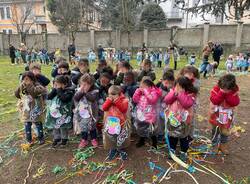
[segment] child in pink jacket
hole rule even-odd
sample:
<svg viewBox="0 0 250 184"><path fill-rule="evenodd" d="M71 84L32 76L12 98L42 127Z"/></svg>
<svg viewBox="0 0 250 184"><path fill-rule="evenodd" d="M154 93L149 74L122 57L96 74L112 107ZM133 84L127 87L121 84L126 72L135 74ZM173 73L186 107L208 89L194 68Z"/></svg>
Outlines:
<svg viewBox="0 0 250 184"><path fill-rule="evenodd" d="M179 140L180 140L180 144L181 152L185 154L187 151L189 147L189 141L188 136L190 135L191 125L193 118L193 105L195 104L196 96L197 92L198 92L197 88L194 87L191 80L186 77L182 76L176 80L176 83L175 88L171 89L171 90L166 96L164 100L164 101L167 105L166 113L167 123L168 135L171 151L175 151Z"/></svg>
<svg viewBox="0 0 250 184"><path fill-rule="evenodd" d="M135 145L138 147L142 147L145 143L145 138L150 137L151 137L152 141L152 146L156 148L157 146L157 139L155 134L156 130L157 110L157 103L161 96L161 90L155 86L153 82L149 79L145 79L141 82L140 87L136 90L133 96L133 101L136 105L136 121L135 125L137 130L137 133L140 137L139 142Z"/></svg>

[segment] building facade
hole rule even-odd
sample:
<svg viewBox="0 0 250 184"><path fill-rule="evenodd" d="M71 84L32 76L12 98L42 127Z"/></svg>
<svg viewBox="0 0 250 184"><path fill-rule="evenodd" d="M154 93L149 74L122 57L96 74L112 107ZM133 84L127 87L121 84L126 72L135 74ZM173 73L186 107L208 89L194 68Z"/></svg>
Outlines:
<svg viewBox="0 0 250 184"><path fill-rule="evenodd" d="M15 23L17 19L24 16L25 9L29 8L31 2L32 2L32 6L30 14L25 22L24 26L28 28L30 27L29 34L35 34L44 32L51 33L58 33L57 27L53 25L49 17L49 13L46 7L46 0L0 0L0 32L8 34L17 33L17 27ZM83 20L88 20L82 22L81 30L91 29L98 30L101 28L101 21L100 14L97 7L88 7L88 13L84 15Z"/></svg>
<svg viewBox="0 0 250 184"><path fill-rule="evenodd" d="M228 21L224 18L226 17L214 17L216 16L210 14L206 14L203 18L201 14L194 14L186 12L177 7L176 6L176 0L170 0L163 3L160 5L163 9L166 14L168 27L177 26L182 28L193 27L203 24L206 22L208 22L212 24L221 24L228 23ZM199 3L198 6L203 5L210 2L208 1L210 0L185 0L185 8L191 8L195 6Z"/></svg>

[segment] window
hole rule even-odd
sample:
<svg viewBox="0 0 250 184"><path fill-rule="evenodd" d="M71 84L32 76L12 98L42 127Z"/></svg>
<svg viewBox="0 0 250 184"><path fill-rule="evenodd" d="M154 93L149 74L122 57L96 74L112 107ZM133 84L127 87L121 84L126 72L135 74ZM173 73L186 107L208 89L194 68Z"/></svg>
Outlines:
<svg viewBox="0 0 250 184"><path fill-rule="evenodd" d="M10 7L0 7L0 11L1 17L2 20L6 19L10 19L11 17Z"/></svg>
<svg viewBox="0 0 250 184"><path fill-rule="evenodd" d="M193 0L193 6L197 6L199 2L199 0Z"/></svg>
<svg viewBox="0 0 250 184"><path fill-rule="evenodd" d="M9 30L9 34L12 34L12 30L10 28Z"/></svg>
<svg viewBox="0 0 250 184"><path fill-rule="evenodd" d="M207 0L202 0L202 4L207 4Z"/></svg>
<svg viewBox="0 0 250 184"><path fill-rule="evenodd" d="M31 32L33 34L35 34L36 33L34 29L32 29Z"/></svg>
<svg viewBox="0 0 250 184"><path fill-rule="evenodd" d="M46 8L47 7L43 6L43 11L44 15L46 12Z"/></svg>
<svg viewBox="0 0 250 184"><path fill-rule="evenodd" d="M11 18L10 13L10 7L6 7L6 18L9 19Z"/></svg>
<svg viewBox="0 0 250 184"><path fill-rule="evenodd" d="M7 34L7 30L3 29L3 33L6 34Z"/></svg>
<svg viewBox="0 0 250 184"><path fill-rule="evenodd" d="M89 22L92 23L94 22L94 12L95 11L91 10L89 12Z"/></svg>
<svg viewBox="0 0 250 184"><path fill-rule="evenodd" d="M0 12L2 21L4 18L5 20L4 9L3 7L0 7Z"/></svg>

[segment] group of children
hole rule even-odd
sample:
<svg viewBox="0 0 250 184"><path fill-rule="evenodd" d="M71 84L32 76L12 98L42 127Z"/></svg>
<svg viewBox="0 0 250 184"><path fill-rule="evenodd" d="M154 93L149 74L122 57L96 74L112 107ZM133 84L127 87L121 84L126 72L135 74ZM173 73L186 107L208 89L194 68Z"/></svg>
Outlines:
<svg viewBox="0 0 250 184"><path fill-rule="evenodd" d="M39 144L44 144L43 126L52 130L53 140L52 147L65 146L68 141L69 130L73 128L75 134L80 134L81 139L77 148L83 148L88 146L90 140L92 147L98 147L99 142L98 137L102 137L104 148L109 150L108 159L111 160L119 156L124 160L128 159L125 149L129 146L131 134L137 134L138 138L137 147L142 147L149 137L152 142L152 146L156 148L159 141L164 141L165 137L165 127L167 130L170 147L174 152L179 141L181 154L185 155L189 147L189 143L193 136L194 116L197 106L197 97L199 93L199 73L198 69L190 65L183 68L179 73L175 75L172 69L165 70L160 81L156 84L154 83L156 76L152 68L152 62L148 59L144 59L141 65L141 69L138 73L132 68L128 62L123 60L118 62L114 71L105 61L100 62L94 74L90 73L88 59L80 59L76 67L70 70L69 65L64 58L60 58L56 65L53 69L51 74L53 79L52 88L49 92L48 89L49 79L41 74L41 67L37 62L30 65L29 71L23 73L20 84L15 93L16 97L20 99L18 103L21 119L25 124L26 141L32 145L31 126L33 122L36 126L38 131L38 138ZM227 74L220 78L218 84L212 89L210 97L211 104L210 117L210 121L213 126L213 141L219 141L219 148L222 152L227 153L226 145L228 140L229 130L232 124L234 115L234 109L239 103L238 88L235 77L231 74Z"/></svg>
<svg viewBox="0 0 250 184"><path fill-rule="evenodd" d="M241 72L247 72L250 65L250 57L248 57L242 53L239 53L236 57L233 55L229 55L228 60L227 58L226 64L225 62L227 72L231 73L232 72L236 70L236 71Z"/></svg>
<svg viewBox="0 0 250 184"><path fill-rule="evenodd" d="M173 52L173 49L169 48L167 48L165 52L160 51L162 50L151 51L149 54L146 50L146 52L143 52L143 50L139 50L136 55L136 58L138 66L140 66L140 65L145 58L150 60L153 65L153 66L161 68L163 63L165 64L165 68L168 68L170 63L171 56L173 55L174 61L179 59L180 55L179 57L178 51Z"/></svg>

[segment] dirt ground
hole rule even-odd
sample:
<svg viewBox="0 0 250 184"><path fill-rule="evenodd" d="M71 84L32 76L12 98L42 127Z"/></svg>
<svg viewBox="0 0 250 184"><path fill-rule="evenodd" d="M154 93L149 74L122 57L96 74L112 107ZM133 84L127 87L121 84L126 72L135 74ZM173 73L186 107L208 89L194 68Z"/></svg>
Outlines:
<svg viewBox="0 0 250 184"><path fill-rule="evenodd" d="M73 155L73 151L77 146L77 142L71 143L66 147L58 150L50 149L50 144L46 145L32 153L32 151L25 155L21 155L20 151L12 157L8 158L0 167L0 183L7 184L21 184L27 173L27 169L32 156L34 152L33 162L30 168L30 176L27 180L27 183L31 184L39 184L54 183L66 177L66 174L62 175L56 175L52 173L53 167L57 165L65 167L70 171L69 161ZM208 159L215 164L206 164L206 166L213 169L221 176L225 178L230 176L230 181L233 183L245 183L250 182L245 179L250 177L250 158L249 154L250 150L250 141L249 137L250 127L250 122L248 118L249 113L250 95L250 75L237 77L237 79L240 89L241 103L237 110L236 124L245 129L245 133L239 133L240 136L231 136L230 145L230 150L231 154L225 157L218 156ZM169 168L168 162L173 162L166 157L154 153L148 152L149 146L139 149L135 147L135 142L134 140L128 150L129 160L124 162L124 169L134 172L133 180L137 183L152 183L152 176L158 172L153 172L149 169L148 162L152 161L163 168ZM217 78L211 78L206 80L202 80L201 89L199 100L200 104L198 114L206 118L209 102L209 91L216 82ZM96 174L96 172L82 176L75 176L64 181L63 183L85 184L94 183ZM205 184L218 183L223 183L216 176L204 174L196 171L193 175L199 183ZM162 183L186 183L184 184L195 183L185 173L176 173L171 175L171 179L163 181ZM102 162L108 153L100 146L100 148L95 149L95 154L86 161L91 161ZM42 165L42 162L46 164L45 174L38 179L34 179L32 176L36 173L38 168ZM102 182L109 173L113 173L119 169L121 165L121 161L115 161L118 165L104 172L101 182ZM210 127L206 120L199 122L198 126L203 132ZM0 135L4 132L7 127L0 127Z"/></svg>

